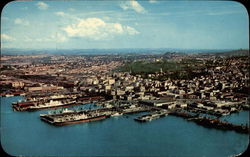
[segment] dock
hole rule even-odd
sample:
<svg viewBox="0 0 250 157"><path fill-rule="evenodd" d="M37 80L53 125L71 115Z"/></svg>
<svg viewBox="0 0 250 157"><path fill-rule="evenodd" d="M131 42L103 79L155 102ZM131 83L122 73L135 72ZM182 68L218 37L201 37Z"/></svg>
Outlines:
<svg viewBox="0 0 250 157"><path fill-rule="evenodd" d="M141 116L134 119L135 120L141 122L146 122L151 121L155 119L157 119L161 117L163 117L169 114L170 112L171 111L163 110L165 111L161 110L163 111L158 111L144 115Z"/></svg>
<svg viewBox="0 0 250 157"><path fill-rule="evenodd" d="M199 108L187 108L187 112L188 111L196 113L201 113L213 115L218 117L222 117L221 116L229 114L231 112L221 112L217 111L216 113L216 111L206 110Z"/></svg>
<svg viewBox="0 0 250 157"><path fill-rule="evenodd" d="M184 112L176 111L177 112L172 112L168 114L176 116L181 117L188 120L188 121L192 121L199 125L200 125L207 128L214 128L222 130L231 130L235 131L239 133L249 134L250 132L249 127L246 125L238 125L234 124L219 120L220 119L215 119L199 116L199 114L192 115L188 113Z"/></svg>
<svg viewBox="0 0 250 157"><path fill-rule="evenodd" d="M64 124L64 121L68 121L70 118L72 122L66 122L72 124L77 122L73 122L74 121L85 122L94 120L100 118L99 115L104 119L111 117L143 112L150 112L146 114L133 119L136 121L141 122L147 122L158 119L167 115L171 115L184 118L189 121L195 122L197 124L207 128L213 128L223 130L232 130L240 133L244 133L249 134L249 127L246 125L238 125L222 121L218 119L214 119L205 117L200 115L200 113L204 113L217 116L217 118L224 114L218 112L212 111L207 111L200 109L187 109L189 110L179 108L171 109L166 109L154 106L142 105L138 104L128 105L124 105L115 105L96 109L92 110L81 110L63 113L55 114L51 114L41 115L41 119L48 122L52 124ZM101 97L91 97L91 99L88 97L83 97L81 101L91 101L101 99ZM87 120L78 117L83 117L83 115L87 115L87 117L92 117ZM58 122L54 123L60 118L60 123Z"/></svg>

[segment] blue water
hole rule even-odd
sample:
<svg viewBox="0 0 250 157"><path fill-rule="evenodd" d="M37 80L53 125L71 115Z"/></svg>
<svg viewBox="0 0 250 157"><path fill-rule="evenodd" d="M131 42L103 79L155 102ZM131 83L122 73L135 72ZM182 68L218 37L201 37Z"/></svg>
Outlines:
<svg viewBox="0 0 250 157"><path fill-rule="evenodd" d="M15 156L104 156L178 156L212 156L225 157L241 153L245 150L249 142L249 136L245 134L240 134L233 131L222 131L214 129L208 129L178 117L169 116L146 123L138 123L132 119L141 114L136 114L125 116L109 118L105 120L88 123L82 123L60 127L55 127L44 122L39 119L39 114L48 112L48 110L33 112L13 112L11 106L11 102L21 99L23 97L9 97L7 98L1 98L1 141L3 149L9 154ZM240 119L247 123L249 113L245 111L226 117L228 121L239 122Z"/></svg>

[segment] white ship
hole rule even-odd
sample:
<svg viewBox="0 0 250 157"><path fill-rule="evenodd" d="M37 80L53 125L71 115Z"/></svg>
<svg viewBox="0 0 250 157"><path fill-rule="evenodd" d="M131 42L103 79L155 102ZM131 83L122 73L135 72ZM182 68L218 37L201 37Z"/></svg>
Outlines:
<svg viewBox="0 0 250 157"><path fill-rule="evenodd" d="M49 102L36 104L34 106L30 106L28 110L36 110L45 109L52 108L67 107L76 105L76 101L74 100L61 101L57 100L50 100Z"/></svg>

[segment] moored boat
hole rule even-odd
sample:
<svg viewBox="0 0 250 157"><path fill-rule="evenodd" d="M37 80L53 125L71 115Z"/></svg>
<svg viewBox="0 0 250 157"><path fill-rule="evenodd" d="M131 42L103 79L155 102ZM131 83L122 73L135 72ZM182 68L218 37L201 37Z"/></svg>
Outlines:
<svg viewBox="0 0 250 157"><path fill-rule="evenodd" d="M57 114L40 114L40 119L48 123L53 125L60 126L72 124L79 123L87 122L96 121L100 120L105 119L109 116L105 115L107 114L95 112L90 112L92 113L85 111L69 111L69 112L66 110L61 113Z"/></svg>
<svg viewBox="0 0 250 157"><path fill-rule="evenodd" d="M63 103L59 101L58 102L48 103L38 105L32 106L31 106L26 110L30 111L41 110L46 109L50 109L63 108L73 106L78 105L75 101L67 102L68 103Z"/></svg>
<svg viewBox="0 0 250 157"><path fill-rule="evenodd" d="M16 102L12 103L12 106L15 111L31 111L47 109L63 108L72 106L79 105L79 103L75 103L77 102L74 100L69 99L65 100L50 100L49 102L37 101L26 101Z"/></svg>
<svg viewBox="0 0 250 157"><path fill-rule="evenodd" d="M117 112L113 114L110 116L114 117L123 115L123 113L119 112Z"/></svg>

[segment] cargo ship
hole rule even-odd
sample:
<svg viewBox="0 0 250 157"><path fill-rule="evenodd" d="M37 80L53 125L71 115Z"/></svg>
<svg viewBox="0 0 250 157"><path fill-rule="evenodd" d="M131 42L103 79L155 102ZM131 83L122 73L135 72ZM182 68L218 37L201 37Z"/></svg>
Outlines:
<svg viewBox="0 0 250 157"><path fill-rule="evenodd" d="M33 106L30 106L28 109L28 111L40 110L45 109L53 109L57 108L68 107L78 105L75 100L61 101L53 100L48 101L50 102L38 104Z"/></svg>
<svg viewBox="0 0 250 157"><path fill-rule="evenodd" d="M19 96L22 96L26 94L23 92L8 92L6 93L0 93L0 96L5 97Z"/></svg>
<svg viewBox="0 0 250 157"><path fill-rule="evenodd" d="M29 101L22 101L20 102L16 102L12 103L12 107L14 111L25 111L29 108L31 108L29 107L35 105L35 102Z"/></svg>
<svg viewBox="0 0 250 157"><path fill-rule="evenodd" d="M30 96L26 96L26 100L33 101L50 100L63 99L70 98L64 95L55 95L47 96L41 95L39 96L34 97Z"/></svg>
<svg viewBox="0 0 250 157"><path fill-rule="evenodd" d="M51 109L67 107L78 105L80 104L75 102L77 101L73 100L62 100L64 101L56 100L51 100L47 102L33 101L24 101L12 103L12 108L13 106L14 111L32 111L46 109Z"/></svg>
<svg viewBox="0 0 250 157"><path fill-rule="evenodd" d="M71 97L63 95L53 95L55 96L41 97L27 98L23 101L16 102L12 103L12 106L15 111L32 111L46 109L51 109L68 107L82 104L86 104L101 101L99 100L103 100L103 97L99 96L94 96L76 97Z"/></svg>
<svg viewBox="0 0 250 157"><path fill-rule="evenodd" d="M81 102L85 103L86 102L93 103L101 101L104 101L105 100L104 97L100 96L80 96L82 97L78 97L76 98L77 102Z"/></svg>
<svg viewBox="0 0 250 157"><path fill-rule="evenodd" d="M79 123L95 121L102 120L108 118L109 116L104 113L96 112L90 112L85 110L79 111L75 111L67 110L67 109L58 114L40 114L40 119L48 123L53 125L60 126L72 124Z"/></svg>

